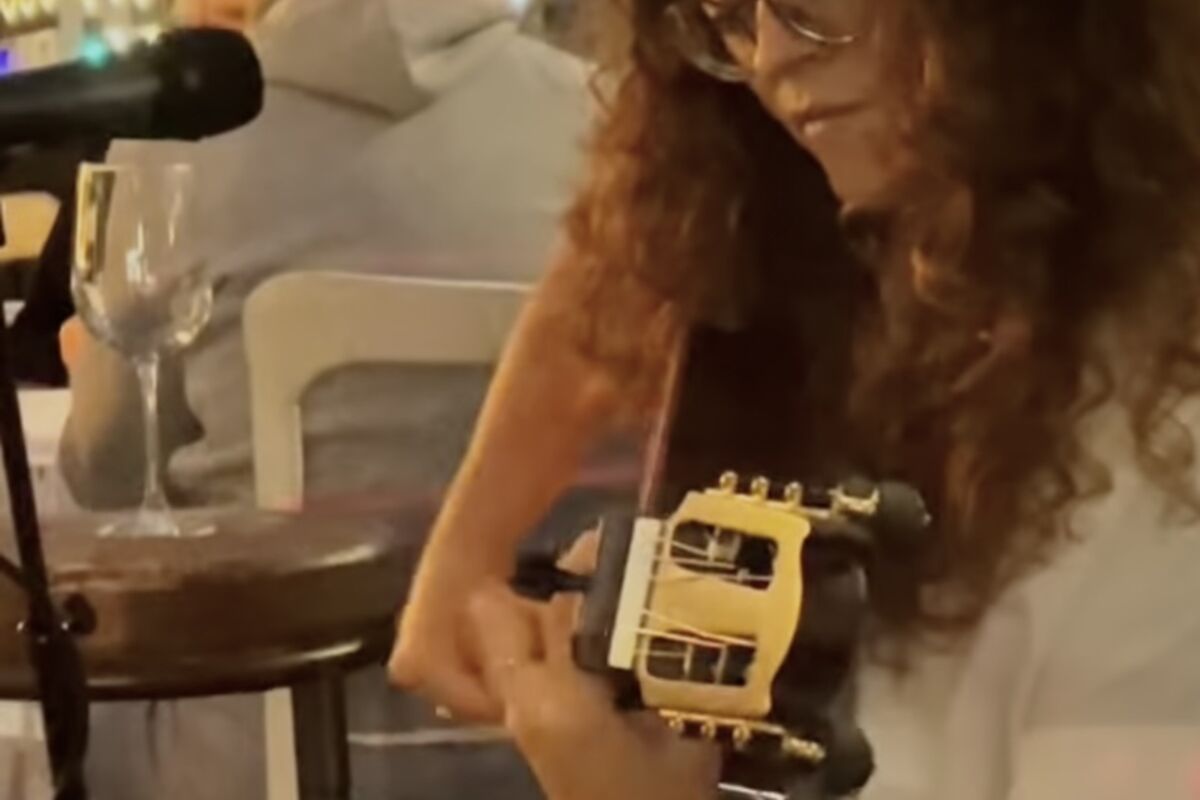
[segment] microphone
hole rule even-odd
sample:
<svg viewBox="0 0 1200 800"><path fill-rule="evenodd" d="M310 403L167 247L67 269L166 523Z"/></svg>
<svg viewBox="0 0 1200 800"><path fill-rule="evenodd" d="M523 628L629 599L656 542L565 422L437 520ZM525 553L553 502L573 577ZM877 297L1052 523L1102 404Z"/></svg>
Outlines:
<svg viewBox="0 0 1200 800"><path fill-rule="evenodd" d="M195 140L232 130L254 120L263 106L263 78L258 58L248 41L241 34L221 29L192 28L168 32L154 43L103 63L96 58L18 74L0 80L0 145L40 144L72 139L162 139Z"/></svg>

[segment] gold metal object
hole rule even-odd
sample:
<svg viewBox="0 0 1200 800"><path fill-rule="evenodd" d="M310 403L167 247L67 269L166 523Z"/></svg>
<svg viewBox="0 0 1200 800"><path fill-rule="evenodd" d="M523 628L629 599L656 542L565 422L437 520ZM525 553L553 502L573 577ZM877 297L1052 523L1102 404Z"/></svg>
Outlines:
<svg viewBox="0 0 1200 800"><path fill-rule="evenodd" d="M753 737L753 733L747 725L743 724L734 728L732 732L732 742L735 750L740 752L746 750Z"/></svg>
<svg viewBox="0 0 1200 800"><path fill-rule="evenodd" d="M846 494L840 487L831 491L832 508L835 513L846 514L863 517L873 517L878 511L881 501L880 491L876 488L869 497L861 498Z"/></svg>
<svg viewBox="0 0 1200 800"><path fill-rule="evenodd" d="M881 499L878 489L866 498L850 495L839 488L831 491L829 507L804 505L804 487L798 481L785 485L781 496L772 499L769 479L755 476L744 493L738 491L741 476L731 471L723 473L714 489L689 493L675 512L662 523L653 552L653 565L637 631L638 644L632 667L647 708L655 709L675 733L727 741L736 751L744 751L758 740L773 739L785 757L817 766L827 759L826 747L770 721L773 684L789 652L803 612L802 550L816 523L848 516L869 517L878 512ZM771 554L769 567L747 549L765 546ZM663 663L680 665L671 672Z"/></svg>
<svg viewBox="0 0 1200 800"><path fill-rule="evenodd" d="M751 484L751 494L755 499L764 500L768 499L770 488L770 481L764 477L760 476L754 478Z"/></svg>
<svg viewBox="0 0 1200 800"><path fill-rule="evenodd" d="M689 493L677 511L666 521L656 569L644 609L640 633L643 644L633 668L647 706L654 708L693 709L713 715L753 720L765 718L772 709L772 684L788 653L801 616L803 591L801 548L813 528L805 515L787 505L720 491ZM712 656L714 664L726 664L730 650L753 651L741 680L722 682L722 672L705 681L657 676L651 671L649 654L656 640L681 649L685 661L697 650ZM692 544L677 540L681 532L694 531L697 525L712 531L733 532L744 538L770 541L773 553L770 576L749 576L734 563L717 560L723 548L698 549Z"/></svg>
<svg viewBox="0 0 1200 800"><path fill-rule="evenodd" d="M783 737L781 743L782 752L787 756L813 764L821 764L827 756L827 750L817 742L788 735Z"/></svg>
<svg viewBox="0 0 1200 800"><path fill-rule="evenodd" d="M660 709L658 713L664 719L671 730L681 734L690 727L706 739L711 740L719 736L722 731L726 731L736 750L744 750L755 738L776 740L782 753L790 758L804 761L814 766L823 763L828 754L825 748L817 742L792 735L788 730L778 724L671 710Z"/></svg>

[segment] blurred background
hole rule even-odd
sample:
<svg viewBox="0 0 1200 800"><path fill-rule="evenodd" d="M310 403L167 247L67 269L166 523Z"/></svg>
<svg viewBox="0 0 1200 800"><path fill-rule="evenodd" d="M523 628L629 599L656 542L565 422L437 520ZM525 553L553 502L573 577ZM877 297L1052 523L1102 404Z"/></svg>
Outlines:
<svg viewBox="0 0 1200 800"><path fill-rule="evenodd" d="M0 0L0 79L71 62L100 71L180 28L217 27L245 33L262 62L267 94L262 115L244 128L196 143L70 140L7 149L0 160L0 286L41 514L46 520L133 517L152 481L174 508L218 526L227 510L256 508L419 509L409 535L419 540L468 439L495 361L522 298L555 251L559 222L578 180L591 112L585 26L573 0L112 0ZM200 699L94 705L88 771L93 797L103 800L254 800L280 796L265 753L272 723L260 694ZM537 797L532 779L507 744L452 735L428 706L390 691L379 667L349 675L346 687L353 797L368 800L447 797ZM122 230L145 234L154 202L184 209L191 220L187 250L200 260L202 277L191 279L186 326L177 312L180 296L156 296L155 382L148 388L103 276L83 272L75 248L100 225L110 241ZM616 441L603 446L535 542L558 547L613 504L630 502L637 479L636 444ZM329 356L298 393L302 462L279 471L299 474L295 486L265 486L254 466L282 456L261 442L262 396L284 380L278 367L318 352ZM0 707L0 799L33 800L50 795L37 713L27 704ZM187 167L189 186L112 218L77 192L80 165L106 162L145 177L166 165ZM136 266L128 252L98 266L130 285L138 272L167 271L166 257ZM346 298L325 328L314 323L312 301L335 295ZM260 318L246 319L258 292L280 299L259 302ZM375 352L367 367L353 354Z"/></svg>

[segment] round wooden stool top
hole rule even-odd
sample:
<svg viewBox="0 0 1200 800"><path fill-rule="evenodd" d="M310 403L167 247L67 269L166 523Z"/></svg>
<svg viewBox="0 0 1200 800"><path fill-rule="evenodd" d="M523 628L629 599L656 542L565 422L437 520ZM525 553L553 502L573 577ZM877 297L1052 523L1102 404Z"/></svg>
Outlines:
<svg viewBox="0 0 1200 800"><path fill-rule="evenodd" d="M89 517L46 523L44 537L53 590L60 603L73 593L83 596L95 611L95 630L79 639L93 700L175 697L261 690L303 680L330 666L348 668L383 659L392 640L395 614L405 596L427 518L419 514L367 517L333 513L287 514L246 511L209 514L217 529L212 535L188 538L125 538L96 536L97 518ZM26 610L21 592L9 582L0 582L0 697L25 699L36 695L25 639L17 630ZM0 549L11 558L15 550L10 531L2 531Z"/></svg>

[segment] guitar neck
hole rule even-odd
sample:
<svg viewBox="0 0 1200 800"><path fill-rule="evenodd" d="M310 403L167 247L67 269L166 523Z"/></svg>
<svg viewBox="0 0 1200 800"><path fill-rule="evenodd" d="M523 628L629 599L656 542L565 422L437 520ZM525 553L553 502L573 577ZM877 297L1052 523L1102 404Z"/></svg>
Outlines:
<svg viewBox="0 0 1200 800"><path fill-rule="evenodd" d="M677 478L678 465L670 458L672 437L675 432L675 423L682 394L684 377L690 349L691 336L687 335L680 341L669 359L662 397L662 402L653 425L646 449L642 482L639 490L638 511L641 516L661 516L666 512L673 497L666 496L669 492L666 482L671 478Z"/></svg>
<svg viewBox="0 0 1200 800"><path fill-rule="evenodd" d="M780 480L824 477L816 460L808 458L821 431L818 416L806 413L802 393L804 360L797 335L768 322L733 332L698 326L688 333L670 359L663 400L648 443L638 512L650 516L663 516L676 507L690 488L713 485L722 472L730 470L749 475L774 475Z"/></svg>

